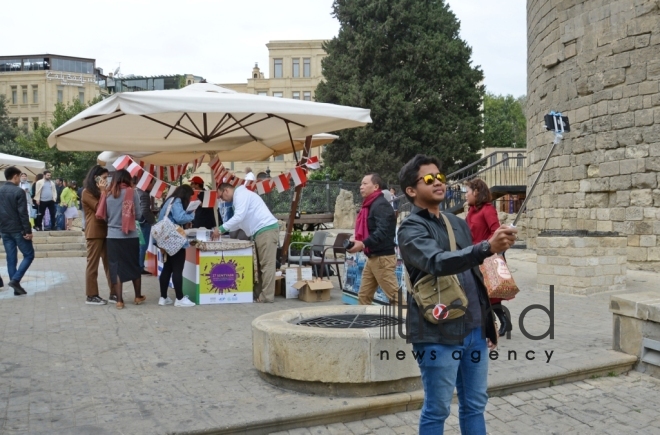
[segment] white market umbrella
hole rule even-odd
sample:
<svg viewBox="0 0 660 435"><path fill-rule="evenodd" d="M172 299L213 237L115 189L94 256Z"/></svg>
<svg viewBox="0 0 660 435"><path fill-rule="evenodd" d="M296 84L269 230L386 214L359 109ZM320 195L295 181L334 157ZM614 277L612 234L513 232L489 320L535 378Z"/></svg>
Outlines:
<svg viewBox="0 0 660 435"><path fill-rule="evenodd" d="M232 150L253 142L272 147L297 137L305 137L319 133L363 126L371 122L370 111L366 109L329 104L240 93L211 84L194 84L178 90L127 92L115 94L85 110L54 131L48 138L49 145L64 151L114 151L127 154L138 152L177 152L220 153Z"/></svg>
<svg viewBox="0 0 660 435"><path fill-rule="evenodd" d="M34 179L38 173L42 173L46 166L45 162L21 157L0 153L0 179L4 181L4 169L13 166L17 167L18 169L27 174L29 178Z"/></svg>
<svg viewBox="0 0 660 435"><path fill-rule="evenodd" d="M149 164L161 166L175 165L190 162L204 157L206 153L193 151L142 152L133 152L125 153L113 151L105 151L98 156L97 160L103 164L111 164L120 156L126 154L139 161ZM280 143L269 147L260 142L251 142L229 151L218 152L218 157L222 162L251 161L262 161L274 156L292 153L292 145L290 139ZM338 136L325 133L312 135L311 148L322 146L333 142ZM305 138L294 138L293 143L295 151L303 151Z"/></svg>

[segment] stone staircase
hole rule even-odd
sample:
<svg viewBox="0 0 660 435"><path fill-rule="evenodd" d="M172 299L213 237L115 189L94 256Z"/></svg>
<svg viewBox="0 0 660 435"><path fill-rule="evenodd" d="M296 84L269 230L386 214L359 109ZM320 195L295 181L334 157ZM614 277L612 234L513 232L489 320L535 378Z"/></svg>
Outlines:
<svg viewBox="0 0 660 435"><path fill-rule="evenodd" d="M73 230L71 231L36 231L32 233L34 234L33 241L36 258L71 257L86 257L86 243L84 233L79 230ZM0 242L0 259L5 259L6 257L3 244ZM19 258L21 256L19 250Z"/></svg>

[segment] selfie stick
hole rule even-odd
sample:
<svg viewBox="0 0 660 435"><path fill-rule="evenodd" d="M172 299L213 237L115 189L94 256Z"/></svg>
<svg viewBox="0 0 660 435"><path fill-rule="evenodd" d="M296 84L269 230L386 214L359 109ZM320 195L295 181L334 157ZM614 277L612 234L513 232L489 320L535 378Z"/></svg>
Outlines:
<svg viewBox="0 0 660 435"><path fill-rule="evenodd" d="M526 207L526 205L536 187L545 168L556 147L562 141L564 130L564 122L561 113L552 111L550 114L554 121L554 131L555 137L553 145L540 170L534 182L531 187L529 192L520 208L516 217L512 224L509 226L515 227Z"/></svg>

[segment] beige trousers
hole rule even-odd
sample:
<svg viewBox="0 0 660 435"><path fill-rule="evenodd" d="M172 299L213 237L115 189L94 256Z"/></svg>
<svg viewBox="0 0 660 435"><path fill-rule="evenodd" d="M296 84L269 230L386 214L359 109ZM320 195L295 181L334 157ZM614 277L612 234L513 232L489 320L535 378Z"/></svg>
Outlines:
<svg viewBox="0 0 660 435"><path fill-rule="evenodd" d="M396 255L391 255L387 256L374 256L368 259L362 273L361 284L358 295L359 305L371 305L378 286L382 288L389 300L391 305L397 305L398 299L398 284L395 271L397 262Z"/></svg>
<svg viewBox="0 0 660 435"><path fill-rule="evenodd" d="M100 239L86 239L87 249L86 284L86 294L88 297L99 296L98 279L98 275L99 263L102 262L109 289L109 294L112 294L112 287L110 279L106 243L106 238Z"/></svg>
<svg viewBox="0 0 660 435"><path fill-rule="evenodd" d="M264 302L274 302L275 285L276 263L277 249L279 242L279 229L273 229L259 233L254 239L259 268L258 273L259 283L254 286L254 298Z"/></svg>

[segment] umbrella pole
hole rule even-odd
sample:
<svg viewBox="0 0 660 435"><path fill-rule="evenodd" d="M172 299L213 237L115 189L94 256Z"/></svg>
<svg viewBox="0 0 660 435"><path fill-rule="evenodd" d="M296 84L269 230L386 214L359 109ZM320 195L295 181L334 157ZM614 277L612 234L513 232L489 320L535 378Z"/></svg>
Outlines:
<svg viewBox="0 0 660 435"><path fill-rule="evenodd" d="M216 200L216 204L213 208L216 227L219 227L218 206L219 200ZM212 185L212 191L218 192L217 191L218 188L213 171L211 171ZM216 154L215 152L209 152L208 154L210 158L210 162L212 161Z"/></svg>
<svg viewBox="0 0 660 435"><path fill-rule="evenodd" d="M288 253L288 249L295 221L295 216L301 196L303 186L302 184L295 187L294 196L292 203L284 240L282 248L282 263L287 262ZM297 163L300 164L309 156L312 140L312 135L306 137L301 161Z"/></svg>

